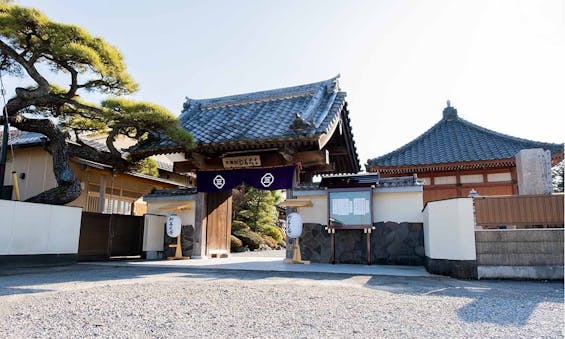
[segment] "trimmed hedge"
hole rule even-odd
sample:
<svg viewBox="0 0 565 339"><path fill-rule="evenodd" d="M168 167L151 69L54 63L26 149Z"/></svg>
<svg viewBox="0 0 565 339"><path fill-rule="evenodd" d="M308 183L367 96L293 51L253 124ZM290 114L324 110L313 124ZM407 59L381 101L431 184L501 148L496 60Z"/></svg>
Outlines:
<svg viewBox="0 0 565 339"><path fill-rule="evenodd" d="M243 246L243 242L238 238L233 235L231 235L230 238L230 248L232 252L240 252Z"/></svg>
<svg viewBox="0 0 565 339"><path fill-rule="evenodd" d="M232 233L236 232L236 231L248 229L249 231L250 227L247 224L241 221L237 220L233 220L232 223Z"/></svg>
<svg viewBox="0 0 565 339"><path fill-rule="evenodd" d="M273 238L276 242L284 240L284 238L282 232L278 227L274 226L266 226L262 233Z"/></svg>
<svg viewBox="0 0 565 339"><path fill-rule="evenodd" d="M249 229L241 229L234 232L233 231L233 235L234 235L242 241L244 246L247 246L250 250L254 250L259 248L261 244L265 244L263 239L259 234L254 232Z"/></svg>

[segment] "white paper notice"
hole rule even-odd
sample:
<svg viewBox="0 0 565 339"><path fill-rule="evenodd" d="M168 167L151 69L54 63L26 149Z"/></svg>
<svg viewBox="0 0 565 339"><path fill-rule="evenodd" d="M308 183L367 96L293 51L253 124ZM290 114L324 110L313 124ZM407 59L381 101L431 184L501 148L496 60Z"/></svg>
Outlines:
<svg viewBox="0 0 565 339"><path fill-rule="evenodd" d="M335 215L349 215L350 213L350 200L348 199L333 199L332 202L332 214Z"/></svg>
<svg viewBox="0 0 565 339"><path fill-rule="evenodd" d="M353 214L356 215L365 215L367 212L366 203L366 199L362 198L356 198L354 199L353 200Z"/></svg>

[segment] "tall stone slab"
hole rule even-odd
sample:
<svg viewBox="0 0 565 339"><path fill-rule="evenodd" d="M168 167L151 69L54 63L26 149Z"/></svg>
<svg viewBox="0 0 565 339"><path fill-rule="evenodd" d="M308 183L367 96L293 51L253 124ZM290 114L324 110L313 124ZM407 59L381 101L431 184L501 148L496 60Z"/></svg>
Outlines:
<svg viewBox="0 0 565 339"><path fill-rule="evenodd" d="M540 148L533 149L525 149L518 152L515 157L516 161L518 185L518 190L520 195L529 195L552 194L551 174L551 153Z"/></svg>

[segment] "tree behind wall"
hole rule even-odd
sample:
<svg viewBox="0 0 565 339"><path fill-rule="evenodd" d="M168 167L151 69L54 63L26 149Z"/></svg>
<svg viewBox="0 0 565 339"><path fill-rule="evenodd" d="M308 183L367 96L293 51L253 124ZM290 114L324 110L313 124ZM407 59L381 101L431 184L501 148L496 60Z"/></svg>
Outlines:
<svg viewBox="0 0 565 339"><path fill-rule="evenodd" d="M283 199L280 191L272 191L260 190L242 185L242 186L233 191L233 199L232 206L234 227L232 227L232 232L236 237L243 238L243 242L251 248L257 248L257 237L250 233L256 233L261 239L260 244L264 244L270 247L284 246L284 236L281 230L278 226L278 214L275 205ZM246 227L250 228L247 231Z"/></svg>
<svg viewBox="0 0 565 339"><path fill-rule="evenodd" d="M564 192L564 169L565 161L561 161L560 163L552 168L552 180L553 192Z"/></svg>
<svg viewBox="0 0 565 339"><path fill-rule="evenodd" d="M81 27L54 22L35 9L0 3L0 69L2 73L25 78L33 83L27 88L15 88L15 94L7 102L5 107L11 125L21 130L42 133L50 139L48 149L53 155L53 170L57 183L56 187L29 199L27 201L56 204L64 204L75 200L81 193L80 183L70 167L69 158L78 157L110 165L118 172L127 170L138 161L152 154L148 153L140 154L130 153L126 159L114 145L117 135L124 135L139 140L145 138L151 133L163 133L188 150L193 144L193 138L179 126L176 118L164 108L152 103L135 102L118 97L136 92L138 86L129 75L120 52L101 38L93 36ZM106 144L110 152L102 152L82 142L81 137L90 132L107 132ZM87 103L79 98L80 92L94 92L108 97L99 104ZM65 77L67 81L63 87L49 80L55 74ZM74 138L73 143L68 143L72 134Z"/></svg>

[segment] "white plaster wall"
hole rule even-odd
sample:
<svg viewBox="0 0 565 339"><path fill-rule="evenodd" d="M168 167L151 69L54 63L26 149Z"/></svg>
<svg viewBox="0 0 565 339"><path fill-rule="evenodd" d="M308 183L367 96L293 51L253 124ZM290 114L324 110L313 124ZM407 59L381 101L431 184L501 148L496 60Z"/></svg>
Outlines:
<svg viewBox="0 0 565 339"><path fill-rule="evenodd" d="M147 208L148 214L145 215L144 228L143 251L164 251L164 224L168 216L175 213L181 218L182 225L195 225L195 200L175 200L171 201L163 200L157 201L147 201ZM181 206L184 205L189 205L191 209L178 211L176 212L172 210L162 210L162 207Z"/></svg>
<svg viewBox="0 0 565 339"><path fill-rule="evenodd" d="M323 195L307 196L300 196L300 199L307 199L312 201L313 207L307 207L297 208L298 213L302 216L303 223L317 223L323 225L327 225L328 221L328 204L327 195Z"/></svg>
<svg viewBox="0 0 565 339"><path fill-rule="evenodd" d="M77 254L79 240L82 209L73 207L0 200L0 214L2 218L0 222L0 255L54 254Z"/></svg>
<svg viewBox="0 0 565 339"><path fill-rule="evenodd" d="M424 233L425 253L427 257L434 259L463 260L476 260L474 224L473 203L472 198L456 198L445 200L432 202L428 202L424 211Z"/></svg>
<svg viewBox="0 0 565 339"><path fill-rule="evenodd" d="M144 217L144 235L143 242L142 251L146 252L151 251L164 251L164 225L166 222L167 217L165 215L145 214Z"/></svg>
<svg viewBox="0 0 565 339"><path fill-rule="evenodd" d="M423 200L422 191L418 191L416 192L373 192L373 222L385 222L390 221L399 223L402 222L410 222L419 223L423 222L423 216L422 212L423 206Z"/></svg>

